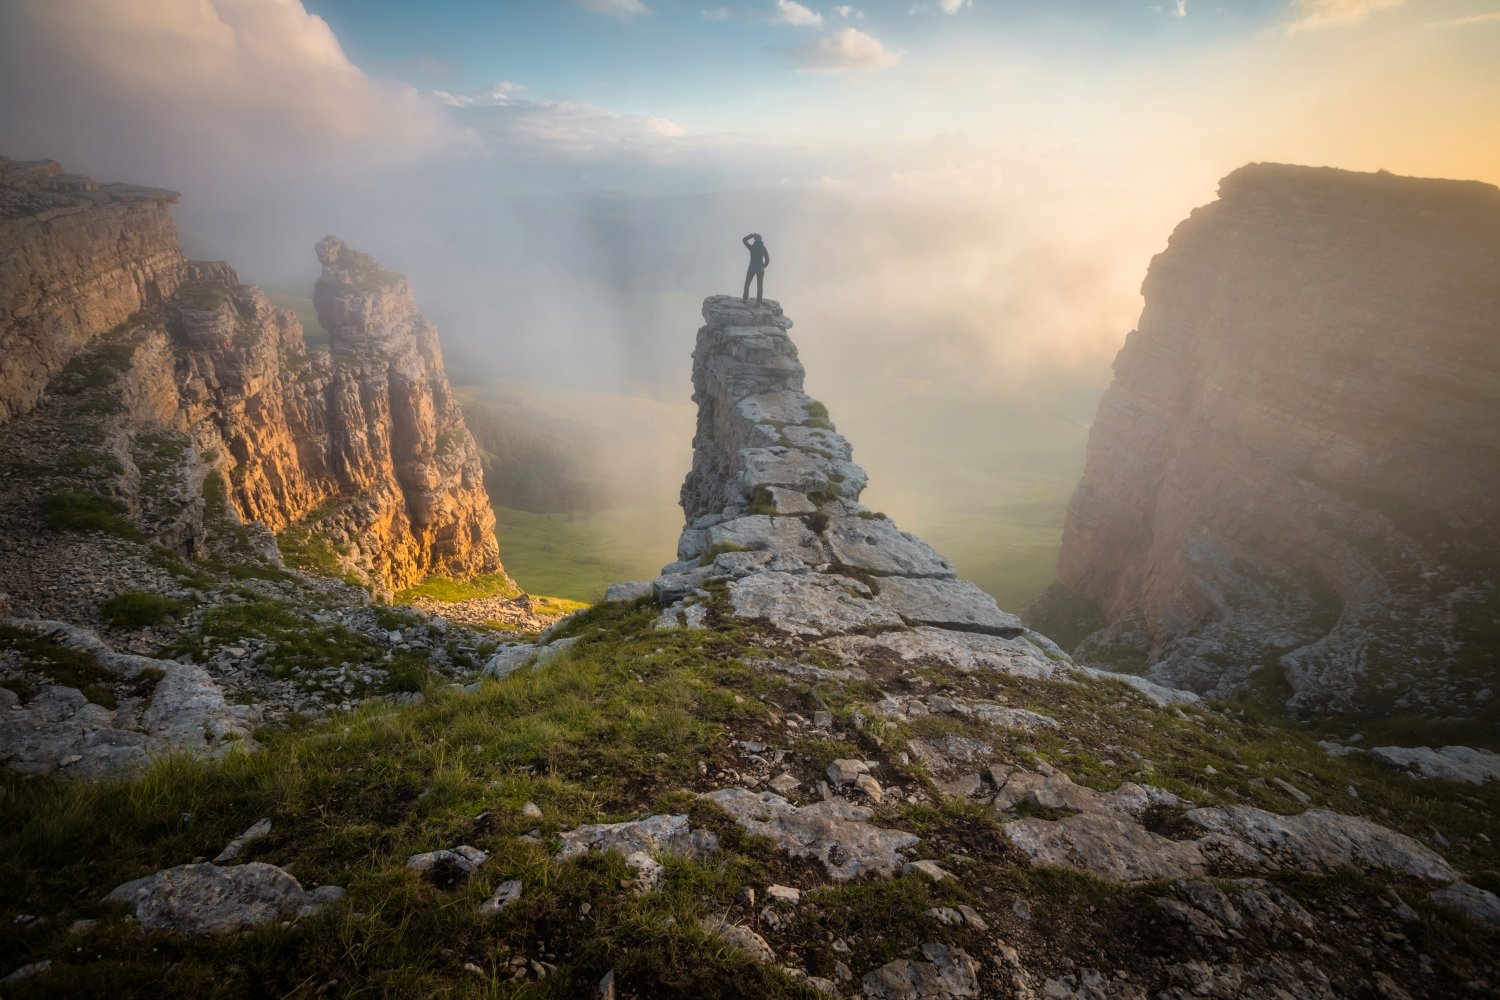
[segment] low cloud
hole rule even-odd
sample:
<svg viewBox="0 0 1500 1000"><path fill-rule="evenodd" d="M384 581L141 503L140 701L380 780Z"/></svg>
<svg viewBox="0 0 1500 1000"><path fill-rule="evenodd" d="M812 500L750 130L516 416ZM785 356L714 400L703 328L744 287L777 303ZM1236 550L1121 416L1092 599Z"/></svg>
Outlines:
<svg viewBox="0 0 1500 1000"><path fill-rule="evenodd" d="M822 15L799 3L794 0L775 0L773 19L774 23L798 26L821 26L824 20Z"/></svg>
<svg viewBox="0 0 1500 1000"><path fill-rule="evenodd" d="M864 12L855 8L851 5L839 5L832 8L834 14L842 18L850 18L860 20L864 19Z"/></svg>
<svg viewBox="0 0 1500 1000"><path fill-rule="evenodd" d="M1424 27L1433 28L1449 28L1464 27L1484 23L1500 22L1500 10L1475 15L1427 23Z"/></svg>
<svg viewBox="0 0 1500 1000"><path fill-rule="evenodd" d="M896 66L904 52L888 50L877 38L851 27L846 27L833 32L816 43L786 51L798 69L814 72L876 71Z"/></svg>
<svg viewBox="0 0 1500 1000"><path fill-rule="evenodd" d="M651 10L640 0L569 0L575 5L595 12L627 21L639 16L651 15Z"/></svg>
<svg viewBox="0 0 1500 1000"><path fill-rule="evenodd" d="M619 151L650 152L685 136L681 126L666 117L643 115L623 115L583 102L539 101L511 99L503 102L464 105L457 118L490 150L529 151L583 158Z"/></svg>
<svg viewBox="0 0 1500 1000"><path fill-rule="evenodd" d="M1294 0L1292 7L1296 17L1288 26L1288 33L1294 34L1300 31L1353 26L1365 22L1376 12L1402 6L1406 0Z"/></svg>
<svg viewBox="0 0 1500 1000"><path fill-rule="evenodd" d="M50 0L0 4L0 131L11 155L55 157L78 171L171 184L224 171L239 173L251 162L257 171L340 171L405 164L463 143L463 136L442 106L408 86L371 78L349 61L328 24L295 1L266 3L243 0L154 0L149 4L118 3L113 0Z"/></svg>

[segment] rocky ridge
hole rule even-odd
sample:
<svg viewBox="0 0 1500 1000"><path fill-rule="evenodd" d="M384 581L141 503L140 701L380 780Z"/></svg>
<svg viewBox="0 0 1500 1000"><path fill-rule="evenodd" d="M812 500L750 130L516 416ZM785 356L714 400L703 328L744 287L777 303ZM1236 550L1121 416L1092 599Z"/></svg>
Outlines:
<svg viewBox="0 0 1500 1000"><path fill-rule="evenodd" d="M1500 306L1500 191L1490 185L1256 163L1227 176L1216 200L1180 224L1146 276L1142 317L1115 361L1115 375L1092 426L1085 473L1069 506L1057 574L1067 593L1053 593L1030 620L1061 632L1096 631L1075 649L1079 660L1143 672L1156 681L1226 698L1256 688L1294 709L1320 713L1353 711L1494 725L1493 641L1500 600L1500 355L1494 347ZM1078 601L1097 606L1092 621Z"/></svg>
<svg viewBox="0 0 1500 1000"><path fill-rule="evenodd" d="M477 449L444 375L436 328L416 310L408 281L331 237L317 246L323 269L315 302L333 340L331 353L308 351L296 315L273 306L259 289L242 283L230 264L183 260L167 208L174 193L93 183L61 172L55 163L22 164L1 160L0 287L6 306L0 330L0 421L16 444L10 460L36 469L62 454L97 456L92 466L67 470L122 506L151 540L190 556L203 539L204 493L222 494L238 520L292 536L293 546L355 574L380 592L402 589L434 574L458 578L502 572ZM0 591L28 592L0 581Z"/></svg>

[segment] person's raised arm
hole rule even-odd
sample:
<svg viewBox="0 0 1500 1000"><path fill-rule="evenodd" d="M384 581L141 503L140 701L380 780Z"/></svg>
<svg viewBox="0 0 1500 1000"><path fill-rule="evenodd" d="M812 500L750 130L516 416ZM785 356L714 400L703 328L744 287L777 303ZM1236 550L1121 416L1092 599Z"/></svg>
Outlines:
<svg viewBox="0 0 1500 1000"><path fill-rule="evenodd" d="M754 239L757 234L751 233L742 238L742 243L747 249L751 247Z"/></svg>

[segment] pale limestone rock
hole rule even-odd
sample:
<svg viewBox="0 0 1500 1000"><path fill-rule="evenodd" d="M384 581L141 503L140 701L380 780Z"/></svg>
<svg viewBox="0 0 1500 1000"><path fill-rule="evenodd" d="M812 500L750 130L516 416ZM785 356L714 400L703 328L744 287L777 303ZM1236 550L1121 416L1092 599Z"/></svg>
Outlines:
<svg viewBox="0 0 1500 1000"><path fill-rule="evenodd" d="M426 873L442 867L447 867L457 871L465 878L470 876L489 859L489 852L467 845L461 845L452 849L443 849L414 855L408 858L406 867L419 872Z"/></svg>
<svg viewBox="0 0 1500 1000"><path fill-rule="evenodd" d="M497 887L491 897L480 904L479 910L480 916L491 917L496 916L507 907L519 900L522 894L523 885L520 880L513 879L501 882Z"/></svg>
<svg viewBox="0 0 1500 1000"><path fill-rule="evenodd" d="M839 576L762 573L731 582L729 589L730 608L740 618L763 620L780 631L795 635L818 636L867 628L895 628L904 624L899 616L870 598L869 589L857 581Z"/></svg>
<svg viewBox="0 0 1500 1000"><path fill-rule="evenodd" d="M1377 747L1370 750L1371 757L1382 763L1415 776L1474 784L1500 779L1500 754L1485 750L1461 746L1446 746L1436 750L1425 747L1408 748L1392 747Z"/></svg>
<svg viewBox="0 0 1500 1000"><path fill-rule="evenodd" d="M775 963L775 954L765 939L748 927L730 922L722 915L701 918L700 925L704 931L722 940L731 947L746 951L760 961L768 963Z"/></svg>
<svg viewBox="0 0 1500 1000"><path fill-rule="evenodd" d="M1079 813L1060 820L1022 819L1005 824L1004 831L1009 840L1035 863L1076 867L1111 881L1126 882L1192 877L1208 874L1208 862L1197 843L1172 841L1148 830L1131 820L1107 813Z"/></svg>
<svg viewBox="0 0 1500 1000"><path fill-rule="evenodd" d="M251 929L266 922L310 916L343 896L343 889L329 885L313 891L304 890L299 881L275 865L254 862L221 868L211 864L192 864L166 870L121 885L109 893L105 901L127 906L144 931L163 931L199 936L218 935Z"/></svg>
<svg viewBox="0 0 1500 1000"><path fill-rule="evenodd" d="M926 544L912 534L900 530L888 519L852 517L834 519L822 536L834 563L867 571L883 577L932 577L950 579L956 576L950 564Z"/></svg>
<svg viewBox="0 0 1500 1000"><path fill-rule="evenodd" d="M130 710L112 711L86 701L80 691L55 685L43 689L36 697L7 711L0 719L0 763L21 773L96 776L121 773L144 765L151 755L178 750L211 755L256 748L249 731L259 714L250 707L229 704L211 676L200 666L117 652L88 629L62 622L37 619L0 619L0 623L27 631L69 649L92 656L101 668L125 681L146 675L159 677L144 704L132 703Z"/></svg>
<svg viewBox="0 0 1500 1000"><path fill-rule="evenodd" d="M873 652L890 652L911 663L929 661L943 664L961 672L988 670L1024 677L1042 679L1064 679L1070 675L1066 666L1050 660L1034 645L1022 638L1005 639L997 636L948 631L943 629L922 627L909 631L885 632L873 635L836 636L819 643L854 665Z"/></svg>
<svg viewBox="0 0 1500 1000"><path fill-rule="evenodd" d="M1462 881L1456 881L1449 885L1430 893L1428 897L1438 904L1465 914L1477 920L1500 925L1500 899L1495 894Z"/></svg>
<svg viewBox="0 0 1500 1000"><path fill-rule="evenodd" d="M1384 872L1435 882L1453 882L1458 876L1442 857L1409 836L1391 830L1362 817L1345 816L1325 809L1311 809L1296 816L1282 816L1243 805L1190 810L1184 818L1207 832L1241 840L1265 855L1267 868L1281 866L1310 871L1332 871L1347 869Z"/></svg>
<svg viewBox="0 0 1500 1000"><path fill-rule="evenodd" d="M895 960L866 975L860 984L867 1000L938 1000L942 998L975 997L980 996L979 963L963 950L936 943L922 944L922 953L926 961Z"/></svg>
<svg viewBox="0 0 1500 1000"><path fill-rule="evenodd" d="M556 860L563 861L589 851L618 851L625 856L626 863L637 872L638 887L644 890L651 888L660 876L663 867L655 859L662 854L673 853L689 856L698 856L718 849L718 840L711 832L691 829L687 816L658 814L638 820L612 824L589 824L560 834L562 845L554 856Z"/></svg>
<svg viewBox="0 0 1500 1000"><path fill-rule="evenodd" d="M782 797L769 792L757 794L733 788L708 793L704 797L717 804L751 834L769 837L791 856L818 859L835 881L845 881L869 872L891 875L902 862L900 852L920 841L911 833L872 826L873 812L837 797L803 807L794 806Z"/></svg>
<svg viewBox="0 0 1500 1000"><path fill-rule="evenodd" d="M633 602L653 595L653 581L647 580L616 583L606 589L604 600L608 602Z"/></svg>
<svg viewBox="0 0 1500 1000"><path fill-rule="evenodd" d="M267 817L258 820L232 841L213 859L212 863L218 865L226 864L235 860L250 846L268 836L272 829L272 820Z"/></svg>

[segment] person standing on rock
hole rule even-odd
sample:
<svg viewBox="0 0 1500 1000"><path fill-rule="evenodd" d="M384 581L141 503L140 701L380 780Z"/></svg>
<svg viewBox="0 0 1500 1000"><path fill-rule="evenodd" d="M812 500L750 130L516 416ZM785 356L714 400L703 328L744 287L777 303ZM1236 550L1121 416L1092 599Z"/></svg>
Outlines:
<svg viewBox="0 0 1500 1000"><path fill-rule="evenodd" d="M742 301L748 304L750 284L753 277L756 281L757 305L762 304L764 276L765 269L770 263L769 253L759 233L752 233L742 238L742 243L750 251L750 261L746 276Z"/></svg>

